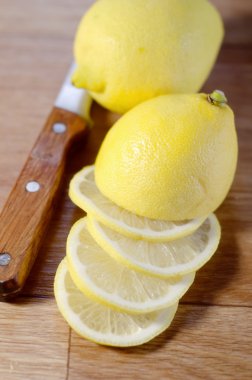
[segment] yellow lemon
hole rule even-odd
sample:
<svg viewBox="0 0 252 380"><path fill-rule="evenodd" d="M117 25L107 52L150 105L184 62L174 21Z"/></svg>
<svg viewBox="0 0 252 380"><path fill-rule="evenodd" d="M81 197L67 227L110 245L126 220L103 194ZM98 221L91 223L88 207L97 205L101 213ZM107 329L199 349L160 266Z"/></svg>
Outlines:
<svg viewBox="0 0 252 380"><path fill-rule="evenodd" d="M206 0L99 0L90 8L81 21L75 38L74 53L77 64L77 69L73 77L73 81L76 86L86 88L95 100L112 111L123 113L140 103L156 96L169 93L184 93L197 92L207 78L217 56L223 36L223 25L220 15L211 3Z"/></svg>
<svg viewBox="0 0 252 380"><path fill-rule="evenodd" d="M180 238L188 235L195 231L204 221L207 217L198 218L191 220L177 222L153 219L138 216L118 206L107 198L103 196L97 187L94 178L94 165L85 167L72 178L69 189L69 196L72 202L113 230L118 232L123 235L137 239L142 239L155 242L165 242Z"/></svg>
<svg viewBox="0 0 252 380"><path fill-rule="evenodd" d="M237 160L237 140L233 113L229 106L220 102L219 95L225 102L225 95L215 91L211 97L204 94L190 94L164 95L145 102L139 105L120 118L107 134L102 144L95 163L95 178L96 184L101 193L119 206L135 214L153 219L161 219L174 221L192 219L205 216L214 211L223 201L233 181Z"/></svg>

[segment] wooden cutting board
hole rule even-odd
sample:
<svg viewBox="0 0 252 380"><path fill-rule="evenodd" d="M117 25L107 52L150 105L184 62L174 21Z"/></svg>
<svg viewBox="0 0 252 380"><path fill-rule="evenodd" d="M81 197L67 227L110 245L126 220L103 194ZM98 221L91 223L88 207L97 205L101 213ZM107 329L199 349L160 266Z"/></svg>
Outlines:
<svg viewBox="0 0 252 380"><path fill-rule="evenodd" d="M12 303L0 303L0 379L8 380L25 379L67 379L71 380L92 379L251 379L252 367L252 158L252 49L252 3L245 0L214 0L225 18L226 32L225 41L216 65L203 91L219 88L225 91L235 112L240 151L237 173L231 192L217 213L222 225L222 237L220 246L215 256L197 275L195 283L182 300L172 327L150 343L137 348L117 349L99 346L80 338L71 330L58 313L53 296L53 278L58 264L65 254L65 241L70 227L83 213L72 204L67 195L69 180L82 166L93 163L102 139L117 117L95 105L92 110L95 125L86 141L81 141L71 155L64 179L61 195L37 261L22 294ZM82 0L47 0L41 1L23 0L21 5L19 0L0 0L0 207L2 206L28 153L46 118L71 60L72 42L76 26L82 13L92 1Z"/></svg>

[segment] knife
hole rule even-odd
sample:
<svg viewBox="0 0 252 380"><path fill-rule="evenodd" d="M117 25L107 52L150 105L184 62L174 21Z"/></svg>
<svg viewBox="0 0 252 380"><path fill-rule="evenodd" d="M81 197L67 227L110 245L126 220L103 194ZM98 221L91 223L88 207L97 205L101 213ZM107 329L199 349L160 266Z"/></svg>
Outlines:
<svg viewBox="0 0 252 380"><path fill-rule="evenodd" d="M0 298L5 300L19 292L22 288L36 258L43 236L52 214L60 184L69 148L73 141L84 135L87 129L91 104L91 99L85 90L75 88L71 83L71 75L75 68L74 63L70 69L50 114L37 140L34 145L20 174L0 214Z"/></svg>

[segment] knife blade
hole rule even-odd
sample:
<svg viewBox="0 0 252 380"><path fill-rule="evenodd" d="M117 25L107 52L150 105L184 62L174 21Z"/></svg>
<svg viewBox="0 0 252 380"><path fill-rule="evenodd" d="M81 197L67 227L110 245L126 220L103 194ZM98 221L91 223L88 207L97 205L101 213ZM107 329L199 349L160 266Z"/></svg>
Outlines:
<svg viewBox="0 0 252 380"><path fill-rule="evenodd" d="M86 134L91 104L91 98L85 90L75 88L71 83L71 75L75 67L74 63L69 71L47 120L20 173L0 214L0 298L6 300L21 290L34 263L53 210L60 184L69 148L74 140Z"/></svg>

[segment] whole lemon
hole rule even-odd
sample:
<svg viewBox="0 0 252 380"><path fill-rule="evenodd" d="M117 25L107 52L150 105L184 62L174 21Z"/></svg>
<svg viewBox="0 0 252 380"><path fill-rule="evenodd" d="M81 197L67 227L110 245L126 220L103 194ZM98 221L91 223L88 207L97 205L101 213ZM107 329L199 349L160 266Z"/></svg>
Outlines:
<svg viewBox="0 0 252 380"><path fill-rule="evenodd" d="M217 56L223 36L223 26L221 18L217 10L206 0L99 0L90 8L81 21L75 38L74 51L77 64L77 69L73 76L73 83L78 87L86 88L98 103L115 112L124 113L136 105L148 99L167 93L188 93L197 92L207 78Z"/></svg>
<svg viewBox="0 0 252 380"><path fill-rule="evenodd" d="M145 102L132 109L118 120L105 137L97 157L95 165L95 181L100 191L116 204L135 214L149 218L176 221L190 219L207 215L215 210L223 201L233 181L237 160L237 140L233 113L229 106L219 104L218 93L216 102L210 101L208 96L204 94L178 94L161 96Z"/></svg>

